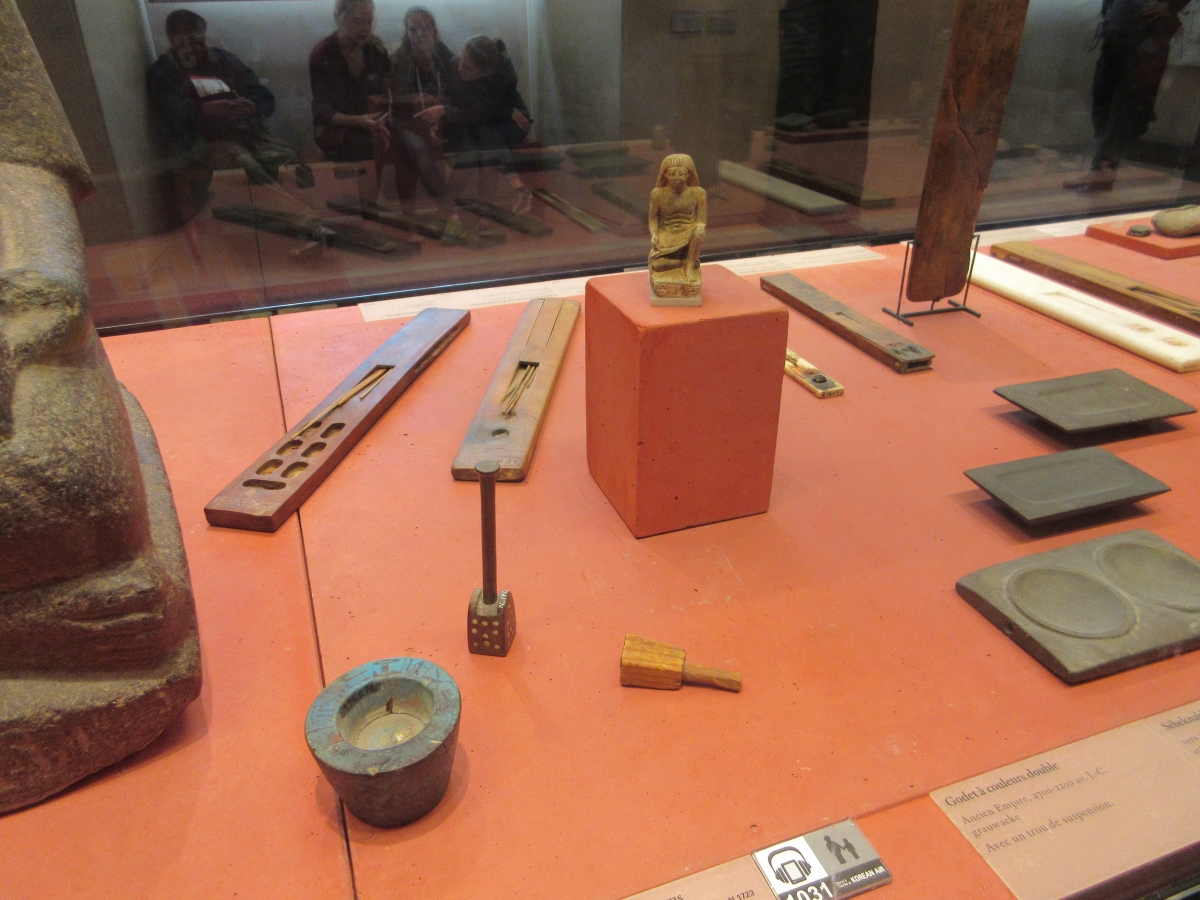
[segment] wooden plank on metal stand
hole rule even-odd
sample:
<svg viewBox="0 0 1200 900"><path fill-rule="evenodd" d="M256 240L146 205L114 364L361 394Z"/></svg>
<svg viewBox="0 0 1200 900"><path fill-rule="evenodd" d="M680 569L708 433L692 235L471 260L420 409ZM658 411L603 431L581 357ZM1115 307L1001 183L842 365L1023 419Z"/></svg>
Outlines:
<svg viewBox="0 0 1200 900"><path fill-rule="evenodd" d="M1081 262L1033 243L1021 241L995 244L991 249L993 256L1071 286L1195 333L1200 333L1200 303L1187 297L1160 289L1144 282L1095 266Z"/></svg>
<svg viewBox="0 0 1200 900"><path fill-rule="evenodd" d="M273 533L307 500L379 418L468 324L471 315L468 310L426 309L408 323L363 362L319 404L204 507L207 520L212 525Z"/></svg>
<svg viewBox="0 0 1200 900"><path fill-rule="evenodd" d="M763 276L760 283L763 290L842 337L871 356L883 362L902 374L932 369L933 353L870 319L791 274Z"/></svg>
<svg viewBox="0 0 1200 900"><path fill-rule="evenodd" d="M529 301L452 465L452 475L457 480L477 480L476 463L493 458L500 466L497 481L522 482L528 473L545 420L550 402L580 309L579 302L558 298L548 298Z"/></svg>
<svg viewBox="0 0 1200 900"><path fill-rule="evenodd" d="M1029 0L958 0L939 106L920 201L906 295L913 302L931 302L956 295L967 283L971 246L982 197L990 177L1007 98L1017 60Z"/></svg>

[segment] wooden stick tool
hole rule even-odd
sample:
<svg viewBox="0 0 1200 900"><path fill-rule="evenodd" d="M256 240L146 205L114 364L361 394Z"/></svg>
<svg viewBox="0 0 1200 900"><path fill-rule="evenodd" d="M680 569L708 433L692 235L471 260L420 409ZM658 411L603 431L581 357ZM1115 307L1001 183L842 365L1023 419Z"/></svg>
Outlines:
<svg viewBox="0 0 1200 900"><path fill-rule="evenodd" d="M468 646L471 653L483 655L506 656L515 640L516 626L515 604L510 591L498 591L497 583L495 495L496 476L501 466L494 460L482 460L475 466L476 474L480 484L483 575L484 586L473 591L468 610Z"/></svg>
<svg viewBox="0 0 1200 900"><path fill-rule="evenodd" d="M825 398L839 396L845 392L843 386L789 349L786 349L784 370L786 374L795 380L819 398Z"/></svg>
<svg viewBox="0 0 1200 900"><path fill-rule="evenodd" d="M620 679L622 685L665 690L678 690L683 683L709 686L740 693L742 686L742 675L738 673L687 663L684 649L630 634L625 639L620 661Z"/></svg>

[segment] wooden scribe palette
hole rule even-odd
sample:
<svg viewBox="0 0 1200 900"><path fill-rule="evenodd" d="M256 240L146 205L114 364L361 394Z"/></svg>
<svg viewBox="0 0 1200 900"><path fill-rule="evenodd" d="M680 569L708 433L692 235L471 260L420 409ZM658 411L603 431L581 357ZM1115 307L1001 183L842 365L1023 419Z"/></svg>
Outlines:
<svg viewBox="0 0 1200 900"><path fill-rule="evenodd" d="M543 427L550 402L580 309L579 302L558 298L547 298L529 301L452 465L452 476L459 481L478 480L475 465L482 460L495 459L500 465L497 481L522 482L527 475Z"/></svg>
<svg viewBox="0 0 1200 900"><path fill-rule="evenodd" d="M1200 333L1200 303L1187 297L1157 288L1151 285L1096 266L1081 262L1030 242L1007 242L993 245L990 252L997 258L1037 273L1194 333Z"/></svg>
<svg viewBox="0 0 1200 900"><path fill-rule="evenodd" d="M803 386L817 397L823 399L829 397L841 396L844 392L844 388L836 381L822 372L806 360L800 357L790 349L786 349L784 372Z"/></svg>
<svg viewBox="0 0 1200 900"><path fill-rule="evenodd" d="M468 310L428 309L421 312L366 359L311 412L228 485L205 508L206 519L212 525L273 533L310 497L374 423L463 330L471 318Z"/></svg>
<svg viewBox="0 0 1200 900"><path fill-rule="evenodd" d="M901 374L931 370L934 353L877 323L791 274L763 276L760 283L763 290L842 337L871 356L888 365Z"/></svg>

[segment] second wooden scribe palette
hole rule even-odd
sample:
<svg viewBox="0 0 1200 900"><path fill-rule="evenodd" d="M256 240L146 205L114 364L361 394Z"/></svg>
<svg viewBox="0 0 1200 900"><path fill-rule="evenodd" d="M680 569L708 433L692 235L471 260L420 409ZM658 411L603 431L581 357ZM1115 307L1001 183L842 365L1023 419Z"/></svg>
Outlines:
<svg viewBox="0 0 1200 900"><path fill-rule="evenodd" d="M883 362L902 374L932 369L933 353L872 320L793 275L780 274L762 277L760 284L763 290L842 337L871 356Z"/></svg>
<svg viewBox="0 0 1200 900"><path fill-rule="evenodd" d="M471 318L468 310L426 309L411 320L360 365L306 417L246 469L205 507L206 520L213 525L273 533L308 499L374 423L463 330Z"/></svg>
<svg viewBox="0 0 1200 900"><path fill-rule="evenodd" d="M496 459L500 465L497 481L523 481L528 472L567 348L580 311L579 302L558 298L531 300L525 310L452 465L452 475L457 480L478 480L475 464L486 459Z"/></svg>

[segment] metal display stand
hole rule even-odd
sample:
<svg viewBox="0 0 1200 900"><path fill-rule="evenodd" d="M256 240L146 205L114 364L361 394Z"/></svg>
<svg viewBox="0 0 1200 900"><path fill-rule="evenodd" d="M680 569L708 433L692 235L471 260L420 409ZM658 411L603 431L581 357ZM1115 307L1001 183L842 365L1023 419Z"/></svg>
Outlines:
<svg viewBox="0 0 1200 900"><path fill-rule="evenodd" d="M905 255L898 293L896 310L883 307L882 311L912 327L916 324L911 320L918 317L957 312L965 312L980 319L982 313L969 307L967 301L971 284L971 276L980 238L977 231L972 245L970 262L966 284L963 291L961 302L947 299L947 307L936 308L936 304L939 300L932 301L929 309L905 313L901 312L908 265L913 243L912 240L905 242Z"/></svg>

